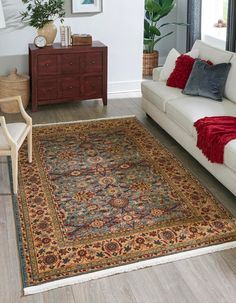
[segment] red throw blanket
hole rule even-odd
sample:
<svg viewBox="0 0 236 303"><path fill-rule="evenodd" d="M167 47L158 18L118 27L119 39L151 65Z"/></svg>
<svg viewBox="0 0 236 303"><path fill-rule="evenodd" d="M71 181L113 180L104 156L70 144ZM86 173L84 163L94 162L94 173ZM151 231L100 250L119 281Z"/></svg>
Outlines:
<svg viewBox="0 0 236 303"><path fill-rule="evenodd" d="M197 120L194 124L198 134L197 147L202 150L203 154L213 163L220 163L220 164L224 163L224 148L227 143L232 140L236 138L236 117L228 116L220 116L216 117L207 117Z"/></svg>

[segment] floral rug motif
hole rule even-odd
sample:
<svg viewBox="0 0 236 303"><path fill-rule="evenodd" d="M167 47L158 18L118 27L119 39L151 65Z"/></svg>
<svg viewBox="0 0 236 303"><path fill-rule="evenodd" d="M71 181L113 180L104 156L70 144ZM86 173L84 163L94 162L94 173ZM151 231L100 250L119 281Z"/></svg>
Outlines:
<svg viewBox="0 0 236 303"><path fill-rule="evenodd" d="M35 286L65 278L77 276L181 252L236 240L236 231L235 220L193 176L135 118L124 118L86 122L35 127L33 131L33 164L27 163L27 150L25 145L20 151L19 172L20 180L18 197L14 204L20 257L24 288Z"/></svg>

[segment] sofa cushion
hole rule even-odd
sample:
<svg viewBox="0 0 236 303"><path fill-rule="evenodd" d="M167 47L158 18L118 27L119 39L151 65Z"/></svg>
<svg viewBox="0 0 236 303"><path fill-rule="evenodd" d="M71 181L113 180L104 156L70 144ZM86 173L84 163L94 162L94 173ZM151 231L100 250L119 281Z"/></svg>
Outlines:
<svg viewBox="0 0 236 303"><path fill-rule="evenodd" d="M235 54L230 61L231 65L231 69L230 69L226 83L225 90L225 97L230 100L236 103L236 54Z"/></svg>
<svg viewBox="0 0 236 303"><path fill-rule="evenodd" d="M231 63L222 63L214 65L210 65L206 62L199 60L194 63L192 71L188 80L186 86L183 91L184 94L196 96L200 96L209 98L213 99L217 101L222 101L225 85L231 65Z"/></svg>
<svg viewBox="0 0 236 303"><path fill-rule="evenodd" d="M233 53L215 48L205 43L200 40L196 40L196 41L193 46L192 49L198 49L199 51L199 58L203 59L204 60L210 60L214 63L212 64L227 63L232 59Z"/></svg>
<svg viewBox="0 0 236 303"><path fill-rule="evenodd" d="M144 81L141 85L142 96L149 101L159 109L160 111L165 112L166 108L166 102L169 101L173 100L180 97L183 98L187 97L182 94L180 89L176 88L168 87L166 86L166 82Z"/></svg>
<svg viewBox="0 0 236 303"><path fill-rule="evenodd" d="M195 127L193 126L194 122L201 118L208 116L214 116L227 115L236 116L236 106L231 102L225 99L221 102L216 102L212 100L200 97L188 97L186 98L176 99L172 102L167 102L166 107L166 112L168 117L173 121L180 126L185 129L188 134L194 136L197 142L197 133ZM224 159L224 164L236 172L236 140L233 140L227 144L225 148Z"/></svg>
<svg viewBox="0 0 236 303"><path fill-rule="evenodd" d="M232 116L236 116L236 106L229 100L225 99L221 102L216 102L213 100L202 97L191 97L187 96L189 97L176 99L172 102L167 102L166 107L166 112L168 117L179 125L185 129L188 134L193 135L195 128L193 125L194 122L201 118L208 116L219 116L223 115Z"/></svg>
<svg viewBox="0 0 236 303"><path fill-rule="evenodd" d="M160 81L160 74L163 68L164 67L156 67L158 68L154 68L152 73L152 77L153 81Z"/></svg>

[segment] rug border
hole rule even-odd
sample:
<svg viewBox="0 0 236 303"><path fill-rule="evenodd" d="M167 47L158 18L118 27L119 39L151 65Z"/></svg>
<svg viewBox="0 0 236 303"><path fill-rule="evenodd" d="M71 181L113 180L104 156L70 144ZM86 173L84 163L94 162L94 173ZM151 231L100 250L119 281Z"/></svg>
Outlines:
<svg viewBox="0 0 236 303"><path fill-rule="evenodd" d="M111 268L90 273L58 280L52 282L44 283L40 285L27 287L23 289L24 295L30 295L47 291L61 287L63 287L98 279L108 277L116 274L127 273L131 271L142 269L153 266L158 265L169 263L176 261L184 260L195 257L213 253L218 252L224 250L236 248L236 241L234 241L225 243L191 250L151 259L137 262L125 265L118 266Z"/></svg>
<svg viewBox="0 0 236 303"><path fill-rule="evenodd" d="M26 265L24 255L23 244L22 246L23 241L22 237L22 233L17 231L21 228L19 216L19 210L17 200L17 194L13 194L13 186L12 171L12 167L11 163L10 156L7 156L7 160L9 173L9 179L11 196L12 200L13 212L14 219L15 231L17 246L17 252L20 268L21 277L20 278L21 284L23 287L23 292L24 294L26 275Z"/></svg>
<svg viewBox="0 0 236 303"><path fill-rule="evenodd" d="M32 125L32 127L36 127L51 126L56 125L69 124L84 123L96 121L112 120L123 119L132 118L136 118L136 120L138 120L136 116L134 115L124 115L122 116L109 117L99 118L90 119L80 120L67 121L63 122L64 121L58 122L46 123L36 124Z"/></svg>

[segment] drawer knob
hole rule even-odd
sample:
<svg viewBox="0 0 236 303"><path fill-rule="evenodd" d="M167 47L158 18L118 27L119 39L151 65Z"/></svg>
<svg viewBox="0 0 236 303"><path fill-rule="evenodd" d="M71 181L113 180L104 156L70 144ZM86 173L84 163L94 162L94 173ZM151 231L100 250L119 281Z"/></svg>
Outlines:
<svg viewBox="0 0 236 303"><path fill-rule="evenodd" d="M74 63L70 62L70 66L71 65Z"/></svg>
<svg viewBox="0 0 236 303"><path fill-rule="evenodd" d="M95 60L91 60L90 63L91 64L95 64Z"/></svg>
<svg viewBox="0 0 236 303"><path fill-rule="evenodd" d="M47 63L44 65L47 67L50 65Z"/></svg>
<svg viewBox="0 0 236 303"><path fill-rule="evenodd" d="M74 87L72 86L68 87L71 89Z"/></svg>

